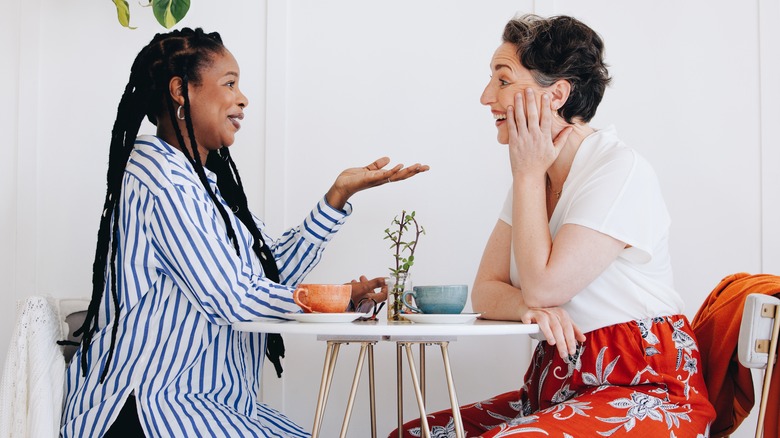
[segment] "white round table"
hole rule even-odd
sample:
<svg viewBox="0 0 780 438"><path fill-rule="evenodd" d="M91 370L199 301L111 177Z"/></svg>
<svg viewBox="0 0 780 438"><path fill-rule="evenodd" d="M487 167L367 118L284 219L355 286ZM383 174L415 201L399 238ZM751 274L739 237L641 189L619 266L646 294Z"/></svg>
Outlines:
<svg viewBox="0 0 780 438"><path fill-rule="evenodd" d="M311 334L328 343L312 432L312 438L318 437L340 345L348 343L361 343L361 348L340 436L345 437L363 363L367 351L369 359L369 381L371 412L372 437L376 437L376 423L374 385L373 346L378 341L396 342L398 399L398 416L399 436L403 425L402 362L402 350L405 349L420 414L423 436L430 437L425 410L425 371L424 346L434 344L441 346L445 372L455 424L456 436L460 438L464 436L462 421L449 362L448 343L462 336L531 335L539 332L538 325L504 321L477 320L471 322L454 324L368 321L330 323L317 323L279 320L265 320L237 323L233 325L236 330L265 333L294 334ZM414 342L420 345L420 377L416 371L411 346Z"/></svg>

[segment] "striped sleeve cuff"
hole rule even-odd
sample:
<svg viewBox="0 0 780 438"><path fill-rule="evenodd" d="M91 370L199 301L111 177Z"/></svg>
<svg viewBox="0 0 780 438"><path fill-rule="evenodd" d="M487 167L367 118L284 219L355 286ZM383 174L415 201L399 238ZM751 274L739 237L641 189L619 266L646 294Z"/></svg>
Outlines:
<svg viewBox="0 0 780 438"><path fill-rule="evenodd" d="M334 233L338 231L352 211L352 206L348 201L342 210L337 209L329 205L324 196L317 205L305 219L303 225L303 233L306 239L312 241L321 241L325 242L329 241Z"/></svg>

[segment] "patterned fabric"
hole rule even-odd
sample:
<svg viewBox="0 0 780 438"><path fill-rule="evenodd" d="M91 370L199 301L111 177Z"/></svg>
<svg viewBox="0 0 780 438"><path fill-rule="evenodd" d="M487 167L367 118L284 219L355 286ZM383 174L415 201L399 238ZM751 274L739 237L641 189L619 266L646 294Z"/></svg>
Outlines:
<svg viewBox="0 0 780 438"><path fill-rule="evenodd" d="M294 288L318 263L325 245L344 222L352 207L343 212L331 208L323 198L299 226L288 230L276 241L263 234L278 264L281 283L270 282L252 248L253 237L223 201L213 173L207 171L208 183L226 208L240 247L239 257L226 233L224 222L185 155L157 137L142 136L137 139L125 171L120 202L117 262L117 290L119 297L119 323L114 354L105 382L98 382L108 355L114 311L108 280L100 309L100 327L86 353L80 350L72 360L66 378L66 393L62 432L63 437L102 436L115 419L131 392L135 395L141 423L147 436L178 437L203 436L247 437L276 437L309 436L301 428L258 401L267 335L232 330L232 322L280 317L283 313L301 311L291 298ZM87 354L88 373L82 377L81 354ZM265 225L258 220L258 228L264 233Z"/></svg>
<svg viewBox="0 0 780 438"><path fill-rule="evenodd" d="M478 403L460 407L467 437L493 438L524 435L562 437L628 436L651 437L708 437L710 424L714 418L714 410L708 400L701 368L700 353L685 316L673 316L634 321L603 328L589 333L575 355L562 359L555 348L544 342L538 344L522 388ZM428 415L433 438L456 437L451 412L446 410ZM421 437L418 419L404 425L404 437Z"/></svg>

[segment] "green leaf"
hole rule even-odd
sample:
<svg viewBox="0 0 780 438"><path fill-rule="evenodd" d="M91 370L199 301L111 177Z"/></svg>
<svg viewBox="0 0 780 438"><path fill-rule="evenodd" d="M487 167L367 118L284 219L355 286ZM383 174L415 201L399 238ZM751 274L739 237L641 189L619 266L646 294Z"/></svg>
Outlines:
<svg viewBox="0 0 780 438"><path fill-rule="evenodd" d="M124 0L112 0L117 9L117 16L118 20L122 26L130 29L134 29L136 28L129 25L130 14L128 1Z"/></svg>
<svg viewBox="0 0 780 438"><path fill-rule="evenodd" d="M187 13L190 7L190 0L152 0L153 12L158 22L165 28L169 29L182 20Z"/></svg>

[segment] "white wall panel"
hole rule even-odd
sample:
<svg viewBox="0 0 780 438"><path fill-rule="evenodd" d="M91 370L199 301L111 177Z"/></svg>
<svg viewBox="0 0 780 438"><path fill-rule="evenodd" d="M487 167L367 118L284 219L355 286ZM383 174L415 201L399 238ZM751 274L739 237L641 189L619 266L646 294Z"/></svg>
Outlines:
<svg viewBox="0 0 780 438"><path fill-rule="evenodd" d="M19 127L19 119L20 49L21 33L20 20L22 5L16 2L9 2L0 18L0 51L6 60L0 66L0 132L4 132L4 139L0 144L0 154L3 158L0 162L0 279L0 296L3 300L0 309L7 309L0 319L0 333L11 333L14 323L13 312L13 304L17 297L26 296L16 288L17 256L17 198ZM0 362L2 364L9 341L9 336L1 336L0 341Z"/></svg>
<svg viewBox="0 0 780 438"><path fill-rule="evenodd" d="M777 122L780 118L780 108L777 104L780 100L780 68L780 1L759 0L760 59L760 109L762 165L762 209L763 219L762 225L763 272L780 273L780 134L776 128Z"/></svg>

